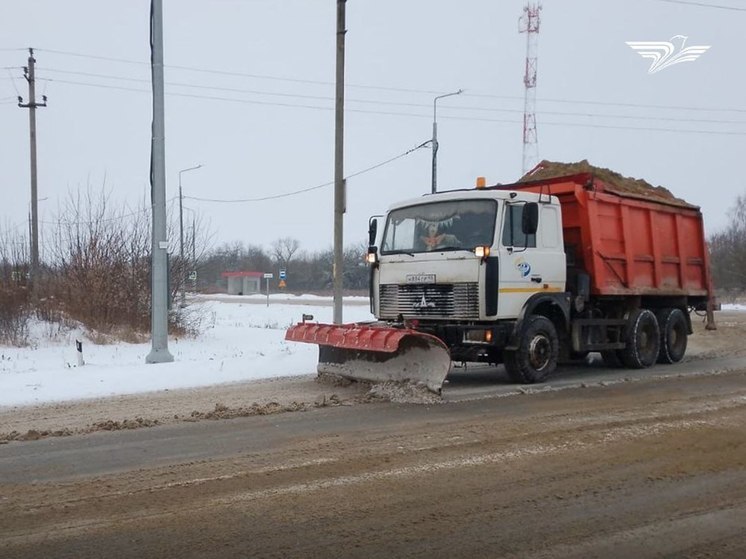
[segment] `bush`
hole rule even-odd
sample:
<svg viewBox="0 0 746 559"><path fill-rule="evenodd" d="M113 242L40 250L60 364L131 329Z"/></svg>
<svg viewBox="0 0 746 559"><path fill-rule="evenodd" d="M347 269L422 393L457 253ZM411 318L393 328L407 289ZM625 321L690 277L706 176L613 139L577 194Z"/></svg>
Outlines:
<svg viewBox="0 0 746 559"><path fill-rule="evenodd" d="M8 345L21 346L27 344L29 329L29 320L31 315L27 291L25 286L4 283L0 288L0 343Z"/></svg>

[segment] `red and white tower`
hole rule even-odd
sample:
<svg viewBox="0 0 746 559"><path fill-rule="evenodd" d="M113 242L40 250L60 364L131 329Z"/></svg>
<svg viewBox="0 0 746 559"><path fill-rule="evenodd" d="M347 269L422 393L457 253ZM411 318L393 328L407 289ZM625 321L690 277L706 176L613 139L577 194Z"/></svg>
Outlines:
<svg viewBox="0 0 746 559"><path fill-rule="evenodd" d="M519 32L526 33L527 38L526 45L526 55L524 81L525 89L523 131L523 161L522 168L524 174L535 166L538 162L538 144L535 111L536 99L538 36L540 25L540 18L541 4L529 1L525 7L523 16L519 20Z"/></svg>

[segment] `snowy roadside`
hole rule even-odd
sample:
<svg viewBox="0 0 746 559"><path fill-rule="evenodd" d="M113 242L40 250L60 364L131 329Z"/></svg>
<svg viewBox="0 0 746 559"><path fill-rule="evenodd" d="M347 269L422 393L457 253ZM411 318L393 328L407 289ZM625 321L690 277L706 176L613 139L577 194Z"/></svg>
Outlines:
<svg viewBox="0 0 746 559"><path fill-rule="evenodd" d="M284 342L285 328L299 319L301 314L311 314L320 322L331 322L331 301L308 297L307 302L259 304L255 301L200 301L192 307L200 310L204 318L203 333L198 339L169 340L169 348L176 360L171 364L148 365L144 363L150 344L85 345L86 366L75 366L75 332L59 333L49 340L44 325L37 325L36 346L21 349L0 347L0 444L18 440L28 440L105 430L117 430L196 421L309 410L314 408L379 401L379 397L363 383L319 382L315 374L318 352L313 345ZM693 353L719 355L735 352L746 328L746 305L724 305L724 312L717 315L720 329L708 333L698 321L690 345ZM350 322L372 319L367 306L355 301L345 305L344 319Z"/></svg>
<svg viewBox="0 0 746 559"><path fill-rule="evenodd" d="M300 320L302 314L310 314L319 322L332 322L331 298L312 296L271 296L269 307L261 296L241 297L231 296L198 298L189 307L202 332L197 338L169 338L169 348L175 362L152 365L144 363L150 348L150 343L131 344L123 343L99 345L83 342L84 367L77 366L76 339L84 339L82 330L54 331L46 324L33 324L32 345L21 348L0 346L0 410L12 407L217 385L314 373L318 354L315 346L284 341L284 333L288 326ZM373 319L364 298L345 300L344 319L351 322Z"/></svg>

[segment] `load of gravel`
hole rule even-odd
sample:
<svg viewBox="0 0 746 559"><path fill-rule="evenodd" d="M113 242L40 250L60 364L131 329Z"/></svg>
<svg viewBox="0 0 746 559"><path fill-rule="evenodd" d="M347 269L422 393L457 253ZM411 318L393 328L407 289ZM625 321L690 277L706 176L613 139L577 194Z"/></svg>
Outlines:
<svg viewBox="0 0 746 559"><path fill-rule="evenodd" d="M595 166L584 160L572 163L555 162L544 160L521 178L519 182L539 180L561 177L585 173L590 173L605 184L605 190L619 195L647 199L672 205L693 208L698 207L674 196L667 188L660 186L654 186L642 179L627 177L609 169Z"/></svg>

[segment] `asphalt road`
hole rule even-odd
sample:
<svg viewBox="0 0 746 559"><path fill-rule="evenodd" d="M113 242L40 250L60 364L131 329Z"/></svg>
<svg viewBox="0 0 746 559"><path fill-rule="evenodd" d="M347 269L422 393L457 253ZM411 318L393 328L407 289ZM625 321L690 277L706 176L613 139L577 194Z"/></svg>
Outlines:
<svg viewBox="0 0 746 559"><path fill-rule="evenodd" d="M479 393L482 371L471 371L447 388L445 402L430 405L385 403L319 408L311 411L210 422L182 423L132 431L105 432L0 446L0 557L478 557L745 557L746 545L746 372L695 361L639 380L620 370L618 379L593 380L588 372L578 381L570 369L541 392L508 394L516 388L494 383ZM469 390L492 397L466 397Z"/></svg>

